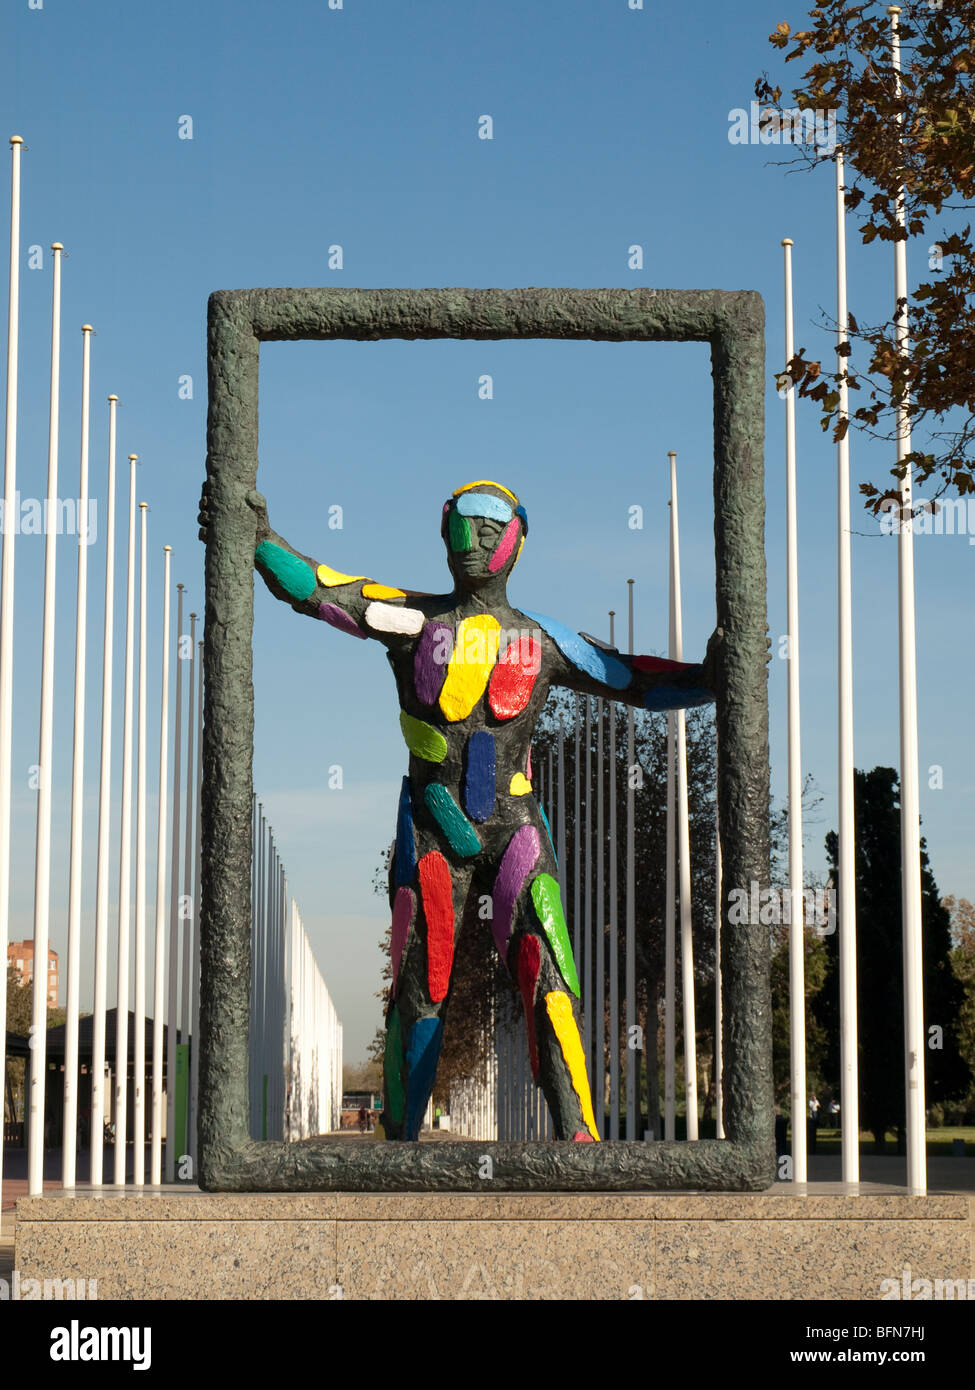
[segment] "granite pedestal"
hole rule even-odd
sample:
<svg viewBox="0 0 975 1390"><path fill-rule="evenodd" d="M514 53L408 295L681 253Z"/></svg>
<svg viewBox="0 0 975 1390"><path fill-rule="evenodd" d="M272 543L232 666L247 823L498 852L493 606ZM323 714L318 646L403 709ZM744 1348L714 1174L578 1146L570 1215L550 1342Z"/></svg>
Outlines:
<svg viewBox="0 0 975 1390"><path fill-rule="evenodd" d="M958 1192L914 1197L895 1192L798 1191L784 1183L765 1194L711 1194L206 1194L194 1189L92 1190L21 1199L17 1206L15 1266L21 1279L96 1279L99 1299L696 1299L881 1299L884 1279L969 1280L975 1278L975 1197Z"/></svg>

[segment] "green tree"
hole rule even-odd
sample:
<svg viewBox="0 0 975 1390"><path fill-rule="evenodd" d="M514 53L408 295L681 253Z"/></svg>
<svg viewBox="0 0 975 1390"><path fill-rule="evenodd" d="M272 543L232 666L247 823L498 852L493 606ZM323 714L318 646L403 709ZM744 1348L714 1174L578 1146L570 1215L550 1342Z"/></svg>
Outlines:
<svg viewBox="0 0 975 1390"><path fill-rule="evenodd" d="M21 974L15 967L7 965L6 1027L8 1031L25 1037L29 1034L32 1014L32 986L21 982Z"/></svg>
<svg viewBox="0 0 975 1390"><path fill-rule="evenodd" d="M902 1148L905 1119L900 815L898 775L892 768L877 767L869 772L855 771L856 873L856 912L860 1106L863 1126L873 1134L877 1151L884 1152L886 1131L896 1129ZM951 966L951 926L949 913L940 899L922 839L921 862L924 995L926 1101L930 1106L963 1094L972 1076L958 1046L958 1023L964 992ZM840 1073L838 933L844 929L840 919L837 933L826 939L829 960L826 981L814 1008L827 1037L826 1073L837 1088ZM833 830L825 837L835 890L839 838Z"/></svg>
<svg viewBox="0 0 975 1390"><path fill-rule="evenodd" d="M772 929L771 986L773 1013L773 1073L776 1104L786 1114L791 1115L791 1011L789 941L790 929L787 925ZM807 1094L821 1094L828 1089L824 1066L826 1051L826 1033L815 1012L814 1003L826 980L828 961L827 950L823 934L807 927L804 933L804 956L806 1067Z"/></svg>
<svg viewBox="0 0 975 1390"><path fill-rule="evenodd" d="M950 913L952 946L951 957L952 968L965 994L959 1011L957 1033L959 1048L972 1074L972 1080L964 1099L950 1122L967 1124L975 1122L975 905L965 898L957 899L953 896L943 898L943 906Z"/></svg>
<svg viewBox="0 0 975 1390"><path fill-rule="evenodd" d="M354 1063L350 1062L343 1065L343 1091L347 1093L354 1092L379 1092L382 1087L382 1079L381 1064L377 1064L376 1060L371 1056L367 1062Z"/></svg>
<svg viewBox="0 0 975 1390"><path fill-rule="evenodd" d="M21 976L14 966L7 966L7 978L6 1029L10 1032L25 1037L29 1036L32 1021L33 993L32 985L21 983ZM12 1058L7 1064L8 1085L5 1089L4 1106L7 1119L13 1120L23 1113L23 1095L25 1075L24 1058ZM47 1028L57 1027L65 1022L66 1014L64 1009L48 1006L46 1013Z"/></svg>
<svg viewBox="0 0 975 1390"><path fill-rule="evenodd" d="M906 398L913 426L924 426L928 448L917 448L908 456L916 484L935 478L937 495L953 489L960 495L975 492L975 253L969 216L975 183L975 0L903 0L899 22L902 63L901 91L898 96L890 52L890 23L884 3L825 0L809 12L808 24L796 32L783 20L768 38L787 63L809 61L787 105L780 84L766 74L756 82L756 94L766 107L761 123L769 140L780 138L792 111L836 111L838 143L845 155L846 205L859 215L862 242L905 240L896 218L899 188L905 186L906 236L924 235L930 243L930 277L915 286L908 306L911 350L907 359L898 354L894 319L870 326L851 315L851 345L861 360L859 370L832 371L800 350L787 368L802 394L819 402L822 426L840 437L847 425L838 419L839 384L843 376L864 402L851 411L852 423L875 437L893 440L895 411ZM859 486L875 513L897 494L897 487L866 482ZM808 143L797 146L798 157L812 166L834 157L830 147Z"/></svg>

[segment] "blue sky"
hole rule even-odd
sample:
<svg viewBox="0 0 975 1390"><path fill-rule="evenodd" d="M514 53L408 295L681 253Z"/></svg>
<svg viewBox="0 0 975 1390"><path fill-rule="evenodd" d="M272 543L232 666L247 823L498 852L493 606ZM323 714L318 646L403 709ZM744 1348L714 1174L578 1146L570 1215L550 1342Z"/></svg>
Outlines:
<svg viewBox="0 0 975 1390"><path fill-rule="evenodd" d="M774 641L785 628L783 411L772 376L782 359L782 236L795 239L796 338L814 358L832 352L822 321L834 302L832 168L787 176L770 147L729 144L729 113L748 104L761 71L783 72L765 37L783 17L798 23L805 11L782 0L629 10L626 0L403 6L380 0L138 5L89 0L7 0L0 23L2 134L24 136L19 484L24 497L45 494L51 240L64 242L61 496L77 488L81 322L92 322L92 490L98 505L99 539L90 552L87 863L93 868L96 819L107 393L119 394L119 455L140 454L140 496L151 504L150 767L157 747L161 545L169 543L191 607L202 612L202 553L194 521L206 450L205 306L212 289L264 286L635 286L758 289L766 300L769 627ZM662 653L667 641L667 450L678 450L686 655L701 653L714 621L710 369L704 346L555 343L266 344L261 353L261 480L274 526L297 547L339 568L422 589L440 589L447 577L438 529L442 499L467 480L494 476L521 494L533 528L510 590L513 601L600 635L636 579L637 648ZM355 1059L375 1032L384 903L370 891L373 870L392 834L397 786L405 764L391 679L381 651L300 619L259 588L255 637L256 781ZM922 825L940 891L975 897L971 828L975 759L956 712L973 675L971 602L975 551L967 535L918 537L916 552ZM803 760L825 799L806 836L809 867L823 867L823 835L835 822L835 457L811 405L798 406ZM856 765L898 765L896 548L854 500ZM17 543L12 938L31 935L35 801L25 770L36 761L44 542L25 535ZM70 536L59 545L53 945L65 950L75 550ZM887 316L893 287L890 250L861 247L850 224L850 304L862 322ZM785 665L770 665L773 793L785 793ZM891 449L854 439L853 481L885 479ZM912 283L924 277L934 230L908 247ZM44 247L44 270L27 270L29 246ZM327 768L343 765L343 790L328 791ZM642 532L626 524L633 503L646 509ZM493 400L478 399L478 377L493 376ZM90 928L95 880L88 874L84 910ZM478 139L480 116L493 118L493 140ZM643 247L643 269L627 267L631 245ZM343 529L327 528L332 505L342 506ZM342 246L343 269L328 268L332 245ZM933 764L943 767L943 789L928 787ZM81 1005L90 1004L89 945ZM183 376L192 377L193 399L178 396ZM192 117L192 139L178 138L183 116Z"/></svg>

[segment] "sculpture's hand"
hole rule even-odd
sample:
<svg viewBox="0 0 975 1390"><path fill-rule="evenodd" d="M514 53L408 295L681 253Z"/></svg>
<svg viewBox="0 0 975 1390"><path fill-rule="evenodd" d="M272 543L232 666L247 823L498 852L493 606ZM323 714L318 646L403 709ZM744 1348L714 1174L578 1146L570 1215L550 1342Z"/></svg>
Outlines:
<svg viewBox="0 0 975 1390"><path fill-rule="evenodd" d="M258 524L256 540L258 544L273 534L268 519L266 499L257 490L251 490L245 497L247 504L256 515ZM202 486L198 512L199 538L205 542L207 540L210 518L209 479Z"/></svg>
<svg viewBox="0 0 975 1390"><path fill-rule="evenodd" d="M715 629L708 641L703 666L709 690L717 691L717 666L720 652L724 642L724 633L721 627Z"/></svg>
<svg viewBox="0 0 975 1390"><path fill-rule="evenodd" d="M256 540L258 544L274 535L268 519L267 506L266 500L262 494L256 490L251 490L246 495L246 503L256 515L258 522Z"/></svg>
<svg viewBox="0 0 975 1390"><path fill-rule="evenodd" d="M209 482L207 478L202 485L198 514L199 538L206 543L209 524Z"/></svg>

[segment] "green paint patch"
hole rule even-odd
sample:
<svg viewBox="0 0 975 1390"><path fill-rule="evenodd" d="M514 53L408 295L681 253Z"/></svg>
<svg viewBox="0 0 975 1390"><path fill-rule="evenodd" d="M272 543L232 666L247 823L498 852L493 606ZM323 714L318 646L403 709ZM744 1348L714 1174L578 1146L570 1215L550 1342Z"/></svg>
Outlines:
<svg viewBox="0 0 975 1390"><path fill-rule="evenodd" d="M579 998L579 982L563 913L559 888L555 879L547 873L541 873L532 881L531 895L537 916L545 932L561 974L566 984L575 996Z"/></svg>
<svg viewBox="0 0 975 1390"><path fill-rule="evenodd" d="M450 514L448 522L448 532L451 548L454 552L463 552L471 550L473 544L471 528L466 517L454 510Z"/></svg>
<svg viewBox="0 0 975 1390"><path fill-rule="evenodd" d="M315 572L309 564L299 557L272 542L264 541L256 548L255 557L258 567L269 572L292 599L301 602L309 598L315 591L317 584Z"/></svg>
<svg viewBox="0 0 975 1390"><path fill-rule="evenodd" d="M384 1077L390 1117L396 1125L402 1123L405 1104L405 1093L402 1080L403 1054L402 1035L402 1026L398 1010L394 1004L387 1028L384 1055Z"/></svg>
<svg viewBox="0 0 975 1390"><path fill-rule="evenodd" d="M447 741L440 732L427 723L401 711L400 716L400 724L404 739L411 753L427 761L438 763L443 761L447 752Z"/></svg>
<svg viewBox="0 0 975 1390"><path fill-rule="evenodd" d="M468 857L479 852L481 845L478 835L446 787L439 784L429 784L424 791L424 800L447 839L450 846L459 856Z"/></svg>

